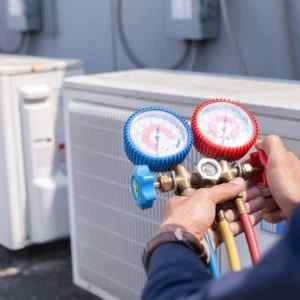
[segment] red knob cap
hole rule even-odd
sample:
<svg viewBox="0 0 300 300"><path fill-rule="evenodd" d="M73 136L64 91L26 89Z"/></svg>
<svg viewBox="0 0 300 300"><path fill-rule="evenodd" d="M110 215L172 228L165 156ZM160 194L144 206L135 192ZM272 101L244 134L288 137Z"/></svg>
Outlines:
<svg viewBox="0 0 300 300"><path fill-rule="evenodd" d="M234 161L238 160L244 156L256 142L259 132L258 124L255 116L241 105L240 104L230 100L218 99L209 99L199 104L193 112L191 123L194 136L194 145L199 152L204 156L219 159L225 159L229 161ZM232 145L220 142L220 135L223 131L218 128L219 124L223 124L224 138L226 134L235 141ZM245 130L247 131L245 135Z"/></svg>
<svg viewBox="0 0 300 300"><path fill-rule="evenodd" d="M255 152L251 153L250 158L250 162L253 167L256 167L260 169L260 170L255 176L252 180L253 180L253 184L254 183L261 186L266 187L268 186L267 181L267 179L265 171L267 164L268 157L264 151L260 149L259 149Z"/></svg>

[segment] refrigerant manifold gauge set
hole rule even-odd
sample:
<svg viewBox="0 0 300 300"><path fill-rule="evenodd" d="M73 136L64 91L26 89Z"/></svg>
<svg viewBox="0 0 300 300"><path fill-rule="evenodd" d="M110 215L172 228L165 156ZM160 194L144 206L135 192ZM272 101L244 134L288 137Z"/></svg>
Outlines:
<svg viewBox="0 0 300 300"><path fill-rule="evenodd" d="M173 191L178 195L188 195L196 189L203 188L230 181L238 176L247 179L254 178L257 184L266 185L264 170L266 159L264 152L258 151L251 153L247 161L242 162L238 161L245 156L256 142L259 135L259 127L255 115L236 102L220 99L209 99L201 102L195 109L191 117L191 125L176 113L168 109L159 107L146 107L135 112L126 121L124 127L124 148L129 159L135 166L131 179L131 190L137 205L142 209L150 209L158 198L158 192L164 193ZM254 229L245 208L243 193L234 200L240 214L240 220L244 230L253 263L257 263L260 258L260 254ZM227 251L231 270L237 271L241 268L237 249L232 232L220 206L217 216L217 220ZM182 164L193 146L202 156L194 170L189 170ZM211 255L211 268L215 277L218 277L214 255Z"/></svg>

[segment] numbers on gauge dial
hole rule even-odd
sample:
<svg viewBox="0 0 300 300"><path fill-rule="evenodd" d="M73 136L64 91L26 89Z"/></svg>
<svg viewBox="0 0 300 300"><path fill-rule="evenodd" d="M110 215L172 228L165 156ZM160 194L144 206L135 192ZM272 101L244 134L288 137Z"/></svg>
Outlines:
<svg viewBox="0 0 300 300"><path fill-rule="evenodd" d="M136 116L132 121L130 132L131 139L137 148L142 152L153 157L161 158L177 154L183 150L187 146L188 140L188 133L183 123L173 115L167 112L155 110L157 111L148 111Z"/></svg>
<svg viewBox="0 0 300 300"><path fill-rule="evenodd" d="M197 126L204 136L211 142L217 145L228 147L238 147L247 144L252 137L255 129L252 121L247 113L242 109L236 105L229 103L219 102L221 103L216 102L208 105L202 109L197 116Z"/></svg>

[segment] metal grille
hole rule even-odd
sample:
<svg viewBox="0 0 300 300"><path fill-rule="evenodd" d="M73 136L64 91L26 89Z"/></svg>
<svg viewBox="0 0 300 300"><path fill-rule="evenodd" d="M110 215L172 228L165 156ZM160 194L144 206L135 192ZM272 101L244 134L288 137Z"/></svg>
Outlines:
<svg viewBox="0 0 300 300"><path fill-rule="evenodd" d="M154 209L143 211L136 207L128 188L130 175L132 167L123 151L122 140L122 124L130 113L104 107L93 106L90 110L79 109L71 110L69 116L74 197L76 237L75 243L77 251L77 261L79 268L79 276L83 279L94 284L109 293L121 299L139 299L145 280L145 275L141 262L141 258L144 245L156 232L162 216L164 201L158 201ZM87 111L93 111L92 115Z"/></svg>
<svg viewBox="0 0 300 300"><path fill-rule="evenodd" d="M75 104L72 110L72 104L69 114L72 166L72 174L73 180L76 236L75 241L77 252L76 260L78 265L79 275L82 279L92 283L114 296L121 299L139 299L146 279L141 260L143 248L146 242L156 233L162 217L165 200L169 195L161 195L154 208L143 211L136 207L129 190L129 183L132 167L123 151L122 138L122 126L130 112L87 104ZM199 154L192 150L185 163L190 167L195 164Z"/></svg>

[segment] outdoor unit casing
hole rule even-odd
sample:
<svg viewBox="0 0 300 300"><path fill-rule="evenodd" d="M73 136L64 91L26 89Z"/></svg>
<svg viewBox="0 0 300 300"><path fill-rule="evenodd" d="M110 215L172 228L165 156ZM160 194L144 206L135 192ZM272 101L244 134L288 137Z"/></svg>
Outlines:
<svg viewBox="0 0 300 300"><path fill-rule="evenodd" d="M132 168L123 151L122 138L122 128L124 120L134 111L144 106L164 106L175 110L188 120L196 104L208 98L229 98L241 101L249 109L257 114L264 134L277 134L284 138L290 148L300 155L300 133L299 129L300 113L300 86L298 82L277 81L213 75L153 70L140 70L70 78L66 81L64 95L70 193L71 230L74 280L76 284L106 299L115 299L130 300L139 299L146 278L141 261L143 246L155 233L162 218L165 201L157 201L154 208L143 211L136 207L128 187ZM256 230L264 252L278 239L278 235L262 230L260 224ZM242 236L238 241L243 266L249 265L250 261L247 246ZM193 150L186 161L186 165L191 169L197 162L199 155ZM219 256L220 264L224 273L227 269L226 254L222 249Z"/></svg>
<svg viewBox="0 0 300 300"><path fill-rule="evenodd" d="M61 91L64 78L70 74L78 75L82 72L79 61L68 61L20 56L0 55L0 199L0 244L10 249L19 249L33 243L41 243L69 235L68 220L67 187L64 147L64 135Z"/></svg>

